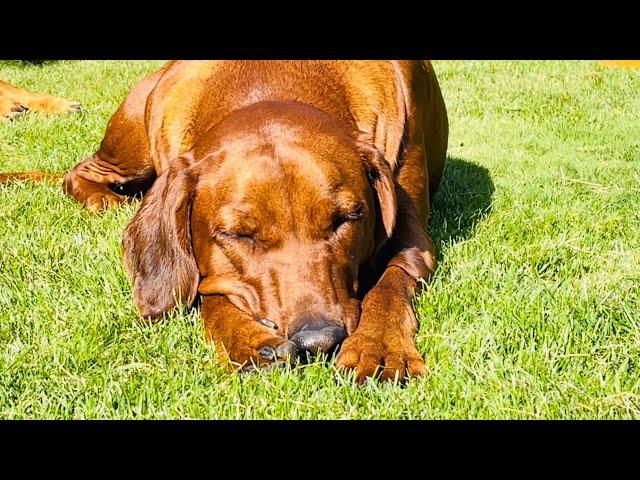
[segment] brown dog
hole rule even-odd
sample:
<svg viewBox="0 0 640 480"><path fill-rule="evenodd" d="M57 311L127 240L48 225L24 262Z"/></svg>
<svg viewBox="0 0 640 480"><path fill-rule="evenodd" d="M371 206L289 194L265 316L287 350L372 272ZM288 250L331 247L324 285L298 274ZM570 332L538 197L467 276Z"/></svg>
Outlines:
<svg viewBox="0 0 640 480"><path fill-rule="evenodd" d="M22 114L29 110L44 113L49 115L70 112L78 111L82 108L79 103L66 100L62 98L46 94L29 92L25 90L15 87L5 82L0 81L0 118L11 118Z"/></svg>
<svg viewBox="0 0 640 480"><path fill-rule="evenodd" d="M179 303L192 305L200 293L206 333L224 357L245 366L277 364L301 353L329 352L343 341L336 364L356 371L359 382L380 372L383 380L425 374L425 364L415 345L417 321L410 302L421 280L427 280L436 267L434 247L426 231L430 200L440 181L447 148L448 126L444 102L431 63L419 61L174 61L136 84L110 121L100 149L64 177L64 190L92 211L119 204L132 194L148 190L141 207L124 232L123 245L126 267L133 281L135 301L143 317L156 319Z"/></svg>

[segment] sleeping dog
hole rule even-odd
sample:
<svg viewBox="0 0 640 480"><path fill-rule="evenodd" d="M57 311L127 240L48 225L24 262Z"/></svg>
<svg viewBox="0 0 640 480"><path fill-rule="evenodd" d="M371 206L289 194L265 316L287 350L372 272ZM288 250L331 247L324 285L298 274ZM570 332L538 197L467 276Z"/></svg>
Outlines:
<svg viewBox="0 0 640 480"><path fill-rule="evenodd" d="M100 148L64 176L63 190L92 211L113 207L143 192L142 205L126 228L122 244L126 268L133 282L134 299L143 318L155 320L179 304L192 305L199 296L207 339L214 342L223 359L246 368L258 368L287 362L301 355L333 352L340 344L336 365L353 370L360 383L371 377L401 380L427 372L414 338L418 325L411 301L422 281L429 279L436 266L434 247L427 231L430 201L440 181L446 156L448 129L446 109L432 65L426 61L172 61L134 86L110 121Z"/></svg>

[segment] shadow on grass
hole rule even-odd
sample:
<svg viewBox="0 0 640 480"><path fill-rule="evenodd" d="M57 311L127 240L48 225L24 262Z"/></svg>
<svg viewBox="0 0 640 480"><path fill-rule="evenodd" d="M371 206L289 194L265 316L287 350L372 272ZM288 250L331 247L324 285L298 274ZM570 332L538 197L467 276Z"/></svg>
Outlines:
<svg viewBox="0 0 640 480"><path fill-rule="evenodd" d="M30 60L0 60L0 66L12 67L16 67L24 69L39 68L58 62L58 60L41 60L34 59Z"/></svg>
<svg viewBox="0 0 640 480"><path fill-rule="evenodd" d="M28 66L35 65L37 66L49 64L57 62L59 60L44 60L33 59L29 60L19 60L13 61L16 63L22 66Z"/></svg>
<svg viewBox="0 0 640 480"><path fill-rule="evenodd" d="M473 232L475 225L479 222L490 212L492 196L495 188L488 170L483 167L459 158L449 157L446 163L443 178L434 198L431 209L431 215L429 223L430 235L436 245L438 260L441 260L441 247L443 243L455 242L468 238Z"/></svg>
<svg viewBox="0 0 640 480"><path fill-rule="evenodd" d="M35 59L31 60L0 60L0 67L15 68L22 70L26 70L39 69L45 67L50 64L57 62L59 60L40 60ZM3 80L1 77L0 81Z"/></svg>

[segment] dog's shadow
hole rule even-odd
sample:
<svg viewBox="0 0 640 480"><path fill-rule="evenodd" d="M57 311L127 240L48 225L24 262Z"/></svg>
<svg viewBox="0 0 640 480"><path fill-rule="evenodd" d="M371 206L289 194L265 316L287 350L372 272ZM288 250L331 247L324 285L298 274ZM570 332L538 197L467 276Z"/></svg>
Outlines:
<svg viewBox="0 0 640 480"><path fill-rule="evenodd" d="M34 59L31 59L27 60L20 60L10 61L10 62L21 65L22 66L42 66L57 62L59 61L57 60L48 60Z"/></svg>
<svg viewBox="0 0 640 480"><path fill-rule="evenodd" d="M443 177L432 203L429 224L429 233L436 246L438 261L442 259L442 245L463 240L472 235L475 225L490 213L492 203L492 198L495 188L489 172L486 168L462 159L448 156L445 166Z"/></svg>

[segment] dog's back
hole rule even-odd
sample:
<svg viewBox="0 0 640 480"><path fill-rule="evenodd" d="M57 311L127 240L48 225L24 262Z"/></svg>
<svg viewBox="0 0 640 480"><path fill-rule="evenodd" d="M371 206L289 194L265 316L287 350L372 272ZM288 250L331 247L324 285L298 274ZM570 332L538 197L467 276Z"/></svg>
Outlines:
<svg viewBox="0 0 640 480"><path fill-rule="evenodd" d="M431 154L427 156L433 191L440 180L447 140L447 120L445 107L438 84L429 62L415 61L176 61L167 65L146 102L145 121L150 143L149 151L159 174L174 157L191 149L204 132L232 112L261 101L295 101L311 105L322 110L352 126L354 130L373 133L375 145L384 155L394 169L400 155L403 142L410 138L419 138L422 144L428 143Z"/></svg>

